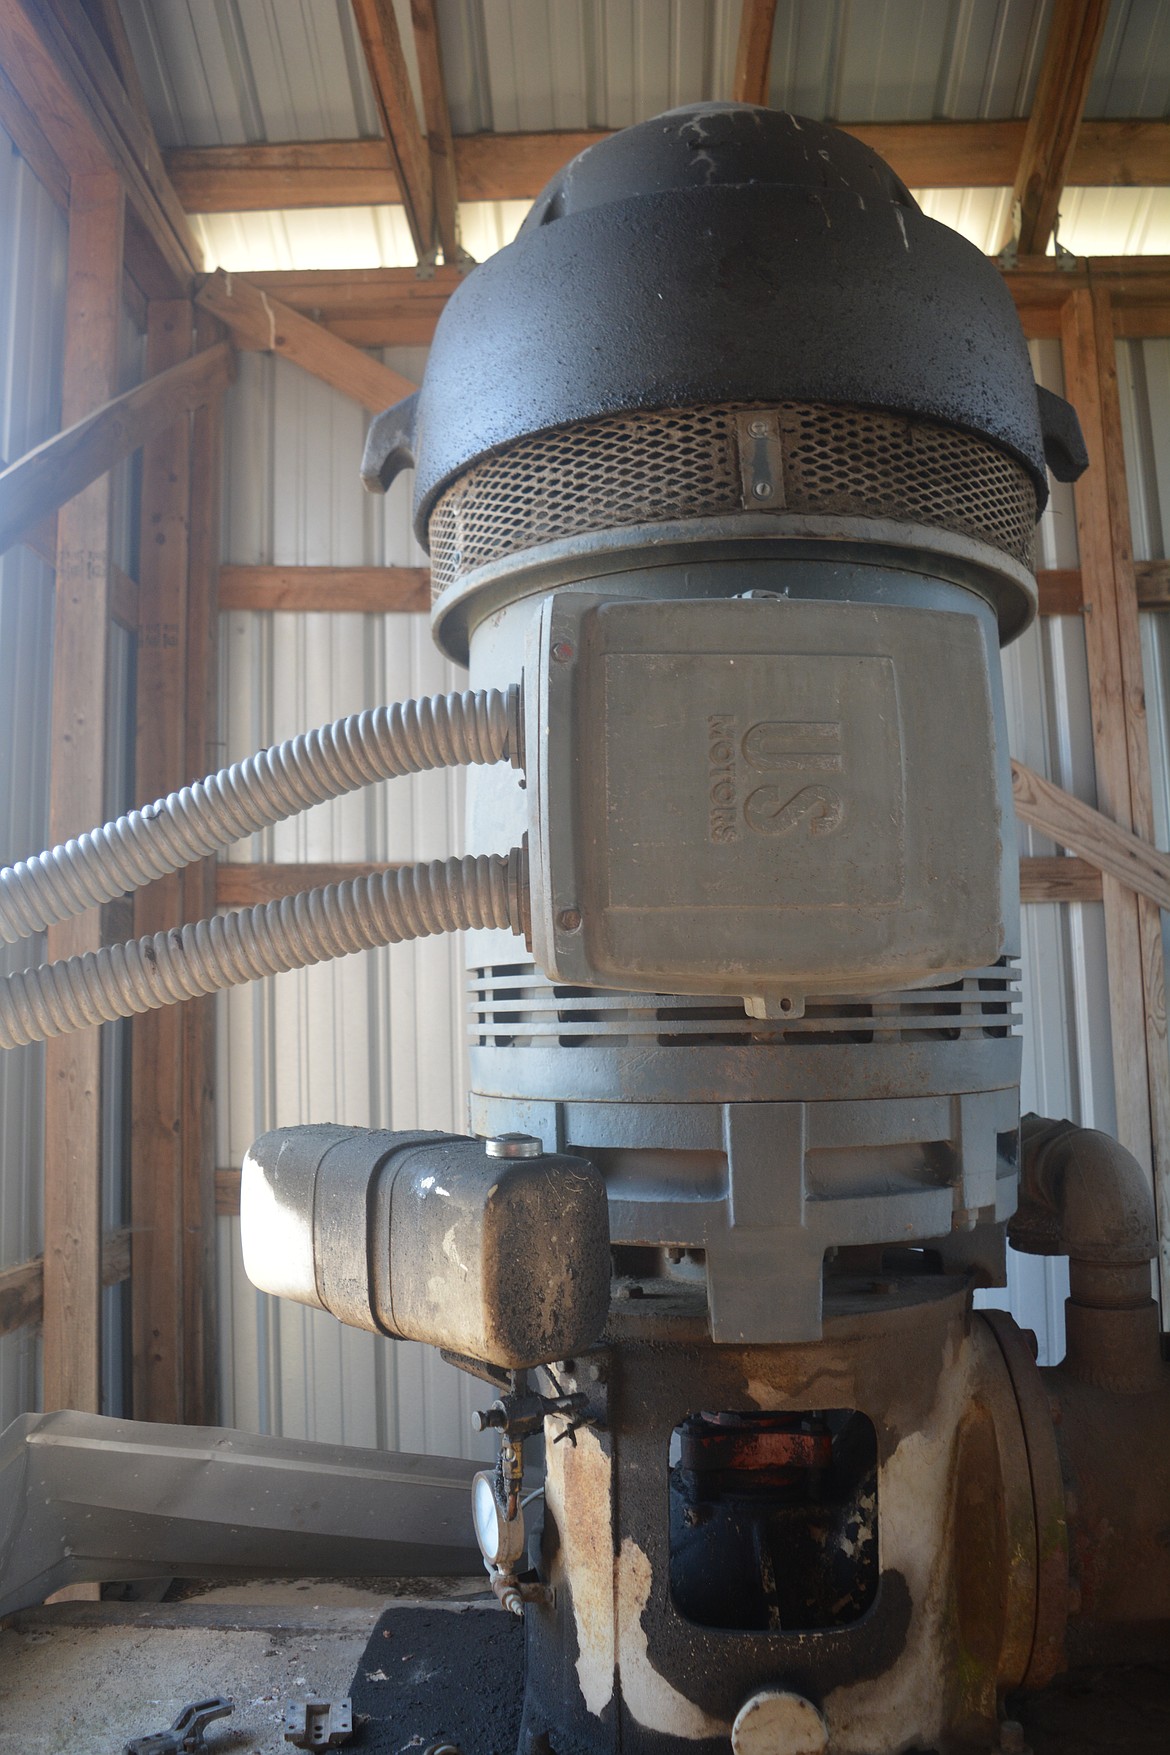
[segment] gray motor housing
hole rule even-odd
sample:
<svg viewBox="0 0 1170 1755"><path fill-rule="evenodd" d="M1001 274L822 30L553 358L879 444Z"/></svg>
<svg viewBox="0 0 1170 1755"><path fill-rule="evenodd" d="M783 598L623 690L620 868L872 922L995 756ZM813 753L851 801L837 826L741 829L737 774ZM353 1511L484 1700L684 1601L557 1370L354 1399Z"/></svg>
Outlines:
<svg viewBox="0 0 1170 1755"><path fill-rule="evenodd" d="M518 1159L490 1157L483 1141L437 1133L397 1133L326 1124L275 1130L260 1137L244 1159L241 1192L241 1229L245 1270L259 1289L331 1312L348 1325L425 1343L512 1370L570 1357L597 1341L606 1323L610 1282L608 1207L601 1173L583 1159L554 1154Z"/></svg>
<svg viewBox="0 0 1170 1755"><path fill-rule="evenodd" d="M993 965L1019 934L1014 822L992 614L970 593L967 613L913 606L794 600L776 593L738 600L625 601L579 591L548 595L532 630L525 663L534 957L547 976L577 985L744 997L753 1017L800 1017L808 995L869 994L952 978L950 972Z"/></svg>

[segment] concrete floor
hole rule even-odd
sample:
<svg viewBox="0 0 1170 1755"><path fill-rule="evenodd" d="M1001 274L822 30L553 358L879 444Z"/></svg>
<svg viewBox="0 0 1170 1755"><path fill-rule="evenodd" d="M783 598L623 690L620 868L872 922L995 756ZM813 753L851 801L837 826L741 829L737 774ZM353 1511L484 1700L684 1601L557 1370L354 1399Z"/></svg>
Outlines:
<svg viewBox="0 0 1170 1755"><path fill-rule="evenodd" d="M297 1698L341 1699L347 1694L372 1628L394 1589L301 1580L252 1582L214 1588L177 1603L61 1603L18 1616L0 1631L0 1755L119 1755L128 1739L166 1728L186 1703L220 1694L234 1699L234 1712L207 1729L208 1750L216 1755L288 1755L283 1735L285 1704ZM428 1607L485 1597L483 1580L415 1582L411 1591L426 1592Z"/></svg>
<svg viewBox="0 0 1170 1755"><path fill-rule="evenodd" d="M210 1588L173 1603L66 1602L18 1615L0 1630L0 1755L120 1755L128 1739L164 1729L187 1702L221 1694L235 1702L231 1717L207 1730L208 1755L288 1755L283 1733L285 1704L297 1698L342 1699L349 1691L376 1620L388 1603L461 1612L470 1602L487 1613L503 1614L482 1577L455 1581L411 1580L374 1586L320 1581L258 1581ZM1163 1755L1170 1751L1170 1669L1150 1667L1082 1673L1063 1678L1040 1696L1013 1700L1033 1755Z"/></svg>

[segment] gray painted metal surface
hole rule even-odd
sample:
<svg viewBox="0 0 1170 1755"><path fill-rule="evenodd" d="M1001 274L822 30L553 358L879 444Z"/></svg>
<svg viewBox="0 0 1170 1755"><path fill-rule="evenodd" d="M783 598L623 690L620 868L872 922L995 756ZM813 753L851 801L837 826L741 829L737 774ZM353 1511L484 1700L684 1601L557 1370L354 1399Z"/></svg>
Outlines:
<svg viewBox="0 0 1170 1755"><path fill-rule="evenodd" d="M47 1594L75 1582L172 1576L227 1578L254 1575L374 1576L465 1575L480 1570L472 1533L470 1489L473 1467L466 1462L262 1438L223 1429L124 1421L72 1411L20 1417L0 1435L0 1617L42 1602Z"/></svg>

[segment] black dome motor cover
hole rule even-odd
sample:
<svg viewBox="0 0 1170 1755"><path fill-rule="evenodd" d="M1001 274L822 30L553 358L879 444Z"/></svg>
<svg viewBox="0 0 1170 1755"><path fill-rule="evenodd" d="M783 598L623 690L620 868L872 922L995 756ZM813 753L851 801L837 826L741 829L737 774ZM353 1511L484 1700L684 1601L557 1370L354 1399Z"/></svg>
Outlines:
<svg viewBox="0 0 1170 1755"><path fill-rule="evenodd" d="M1076 414L1063 400L1037 388L1013 302L996 266L953 230L924 216L907 189L876 154L848 134L825 124L755 106L709 103L679 109L606 138L569 163L540 194L515 241L472 272L441 315L422 388L373 422L362 466L366 486L379 491L412 461L417 467L413 517L421 541L437 494L474 461L518 439L613 413L742 401L804 401L851 405L915 416L982 436L1020 460L1034 477L1040 508L1047 499L1046 462L1060 479L1075 479L1087 463Z"/></svg>

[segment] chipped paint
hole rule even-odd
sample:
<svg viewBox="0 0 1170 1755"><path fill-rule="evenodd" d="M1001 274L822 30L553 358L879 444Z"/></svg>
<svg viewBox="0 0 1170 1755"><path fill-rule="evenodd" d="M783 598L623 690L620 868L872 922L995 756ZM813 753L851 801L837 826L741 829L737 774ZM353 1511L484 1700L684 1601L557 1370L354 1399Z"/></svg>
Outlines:
<svg viewBox="0 0 1170 1755"><path fill-rule="evenodd" d="M678 1691L654 1667L649 1657L647 1636L641 1619L651 1596L652 1575L650 1562L643 1549L629 1536L623 1542L617 1566L618 1657L623 1702L639 1725L662 1734L697 1741L714 1737L728 1738L730 1725L704 1711Z"/></svg>
<svg viewBox="0 0 1170 1755"><path fill-rule="evenodd" d="M588 1711L598 1718L613 1698L615 1677L614 1566L613 1545L602 1538L611 1526L612 1461L596 1433L586 1428L578 1432L576 1447L548 1442L545 1489L546 1510L554 1520L561 1543L550 1579L556 1589L564 1589L567 1580L578 1644L577 1672L579 1686Z"/></svg>

